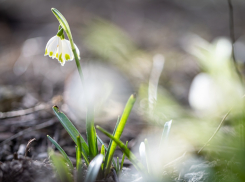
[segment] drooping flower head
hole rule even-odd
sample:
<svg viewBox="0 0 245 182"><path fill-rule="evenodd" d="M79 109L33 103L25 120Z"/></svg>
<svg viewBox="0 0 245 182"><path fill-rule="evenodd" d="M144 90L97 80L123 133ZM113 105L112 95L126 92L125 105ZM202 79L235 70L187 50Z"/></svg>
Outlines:
<svg viewBox="0 0 245 182"><path fill-rule="evenodd" d="M63 29L61 28L56 35L49 40L46 46L45 51L45 56L47 55L53 59L55 58L60 62L63 67L66 61L71 61L74 59L74 55L72 51L71 45L69 40L67 40L64 38ZM76 45L75 44L75 48L79 58L80 56L80 52Z"/></svg>

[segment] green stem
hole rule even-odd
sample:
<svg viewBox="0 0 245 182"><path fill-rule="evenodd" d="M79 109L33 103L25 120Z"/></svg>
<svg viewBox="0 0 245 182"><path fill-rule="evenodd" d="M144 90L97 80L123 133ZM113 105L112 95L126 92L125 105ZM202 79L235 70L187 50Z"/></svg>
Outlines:
<svg viewBox="0 0 245 182"><path fill-rule="evenodd" d="M88 144L89 148L90 162L98 153L97 140L96 133L94 125L94 109L92 105L93 104L91 104L87 106L87 110L86 125L86 129Z"/></svg>
<svg viewBox="0 0 245 182"><path fill-rule="evenodd" d="M78 55L75 48L74 43L70 40L71 45L73 54L74 54L74 56L76 64L79 74L84 90L85 88L84 82L84 78L83 74L79 60Z"/></svg>

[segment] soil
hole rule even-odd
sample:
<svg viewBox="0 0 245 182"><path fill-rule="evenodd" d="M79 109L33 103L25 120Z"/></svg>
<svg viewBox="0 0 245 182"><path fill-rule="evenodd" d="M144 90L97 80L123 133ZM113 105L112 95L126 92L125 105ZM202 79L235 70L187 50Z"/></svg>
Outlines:
<svg viewBox="0 0 245 182"><path fill-rule="evenodd" d="M22 159L15 159L11 161L5 162L0 164L0 181L3 182L31 182L35 181L39 182L43 181L48 182L58 182L58 181L55 177L52 166L50 164L46 164L43 162L33 160L27 157L26 157Z"/></svg>
<svg viewBox="0 0 245 182"><path fill-rule="evenodd" d="M49 146L56 150L47 139L47 135L49 135L55 139L68 154L75 166L75 145L52 111L52 105L54 104L63 105L60 101L61 96L57 96L53 98L51 103L37 103L35 99L31 99L28 93L20 92L19 88L11 87L2 88L2 95L6 95L7 98L2 97L2 102L11 102L5 106L15 105L19 108L25 108L26 99L32 107L31 110L22 109L21 112L12 111L8 112L1 112L1 124L0 128L1 132L0 137L0 162L1 160L0 168L0 181L6 182L10 181L17 182L40 181L55 182L60 180L56 176L52 166L49 162L49 158L47 152ZM121 137L123 141L129 141L129 148L133 147L135 144L134 139L144 127L137 118L140 117L134 112L133 112L125 129L125 133ZM98 133L100 137L105 143L109 143L109 139L102 134ZM83 137L86 138L86 132L84 127L78 127ZM104 127L112 133L114 126L112 125L104 125ZM122 154L121 150L116 150L115 155L121 158ZM129 161L125 159L125 167L130 165ZM9 99L7 95L11 95L12 100L6 100ZM114 181L111 176L107 181ZM28 143L31 139L35 139L29 145ZM3 108L3 110L7 110L10 108ZM138 129L133 129L136 125ZM26 149L27 145L29 146L27 151ZM27 157L24 157L26 152Z"/></svg>

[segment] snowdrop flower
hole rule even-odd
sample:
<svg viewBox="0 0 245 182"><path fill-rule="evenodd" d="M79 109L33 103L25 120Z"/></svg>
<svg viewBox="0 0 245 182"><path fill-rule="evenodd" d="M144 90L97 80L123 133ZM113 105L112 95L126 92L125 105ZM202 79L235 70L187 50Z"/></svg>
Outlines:
<svg viewBox="0 0 245 182"><path fill-rule="evenodd" d="M45 56L47 55L53 59L55 58L60 62L63 67L66 61L71 61L74 59L74 55L72 51L71 44L70 46L70 41L67 40L57 35L56 35L50 39L47 44L45 50ZM80 53L79 50L75 44L76 52L77 50L78 57L80 57Z"/></svg>

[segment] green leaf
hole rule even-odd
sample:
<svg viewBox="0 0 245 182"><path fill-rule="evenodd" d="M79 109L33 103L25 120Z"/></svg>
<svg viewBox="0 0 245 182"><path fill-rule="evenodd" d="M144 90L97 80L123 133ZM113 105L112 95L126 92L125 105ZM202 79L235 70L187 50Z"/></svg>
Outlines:
<svg viewBox="0 0 245 182"><path fill-rule="evenodd" d="M84 181L84 177L85 179L84 174L85 170L83 169L83 165L81 162L77 170L77 177L76 175L77 179L76 181L79 182L80 182ZM75 182L75 179L74 181Z"/></svg>
<svg viewBox="0 0 245 182"><path fill-rule="evenodd" d="M104 148L107 153L106 154L108 154L108 150L109 150L105 145L103 141L102 141L98 135L97 134L97 138L102 145L103 147L104 145ZM113 158L112 160L113 166L116 166L115 160ZM104 165L106 160L104 158L103 162L104 161L103 167ZM112 140L110 140L110 144L111 144ZM115 127L114 132L116 129ZM118 122L119 124L119 119ZM116 126L117 126L117 125L116 124ZM111 145L109 145L109 146L110 146ZM106 156L107 156L108 155L106 155Z"/></svg>
<svg viewBox="0 0 245 182"><path fill-rule="evenodd" d="M131 95L125 107L121 118L120 121L116 127L115 133L113 135L116 139L120 139L120 137L123 131L128 118L134 104L136 99L136 95L134 94L132 95ZM114 153L117 145L115 141L113 140L114 141L110 142L108 155L106 157L106 168L105 175L109 174L110 170L110 168Z"/></svg>
<svg viewBox="0 0 245 182"><path fill-rule="evenodd" d="M127 157L133 164L138 171L145 175L146 173L147 175L147 171L146 171L144 166L143 165L135 156L121 141L113 136L105 130L102 128L98 126L95 127L98 129L110 138L120 147L123 152Z"/></svg>
<svg viewBox="0 0 245 182"><path fill-rule="evenodd" d="M110 140L110 141L106 155L105 160L105 166L107 166L109 155L109 153L113 140ZM117 129L118 125L120 121L120 117L118 116L117 122L113 132L113 137ZM112 155L112 161L115 168L116 166L116 164L113 158L113 157ZM105 169L105 173L109 171L110 169L110 167L108 164L109 168L109 169L105 168L104 171Z"/></svg>
<svg viewBox="0 0 245 182"><path fill-rule="evenodd" d="M55 145L55 146L61 153L68 165L69 165L70 171L73 171L73 165L71 161L65 152L57 142L48 135L47 134L48 139L52 142L51 143Z"/></svg>
<svg viewBox="0 0 245 182"><path fill-rule="evenodd" d="M77 145L78 145L77 142L77 136L80 135L80 134L73 124L72 123L67 117L64 113L60 112L58 107L57 106L53 106L53 110L56 115L60 121L63 126L71 137L76 144ZM80 139L82 147L82 154L84 158L84 159L88 159L88 157L89 151L88 146L83 138L84 137L80 137Z"/></svg>
<svg viewBox="0 0 245 182"><path fill-rule="evenodd" d="M107 152L108 150L108 149L105 145L105 143L101 140L99 136L97 134L97 138L98 140L102 145L103 147L104 145L104 148Z"/></svg>
<svg viewBox="0 0 245 182"><path fill-rule="evenodd" d="M104 143L101 147L101 153L104 157L105 155L105 148Z"/></svg>
<svg viewBox="0 0 245 182"><path fill-rule="evenodd" d="M69 171L69 169L65 162L64 163L65 159L64 160L63 156L60 156L56 155L52 149L50 149L49 148L48 153L53 164L56 170L61 181L62 182L71 182L73 181L71 175Z"/></svg>
<svg viewBox="0 0 245 182"><path fill-rule="evenodd" d="M116 170L117 174L119 171L119 157L117 157L117 161Z"/></svg>
<svg viewBox="0 0 245 182"><path fill-rule="evenodd" d="M120 167L120 171L122 171L123 166L125 157L125 153L123 153L123 154ZM126 143L126 148L128 145L128 140Z"/></svg>
<svg viewBox="0 0 245 182"><path fill-rule="evenodd" d="M80 143L81 139L80 141L80 135L78 135L77 138L76 154L76 166L77 170L79 170L79 166L80 167L82 163L81 158L82 151L81 142Z"/></svg>
<svg viewBox="0 0 245 182"><path fill-rule="evenodd" d="M103 156L103 162L101 166L102 170L104 169L104 165L105 157L105 148L104 144L102 144L101 149L101 153Z"/></svg>
<svg viewBox="0 0 245 182"><path fill-rule="evenodd" d="M87 139L88 143L89 151L90 160L94 158L98 153L97 138L95 129L94 124L94 110L92 106L88 106L86 122L86 127Z"/></svg>
<svg viewBox="0 0 245 182"><path fill-rule="evenodd" d="M116 163L114 159L112 159L113 166L116 168L117 164L116 166Z"/></svg>
<svg viewBox="0 0 245 182"><path fill-rule="evenodd" d="M100 154L98 155L91 161L89 166L88 169L87 174L85 180L85 182L93 182L95 181L99 171L102 163L103 161L103 156L104 155Z"/></svg>

